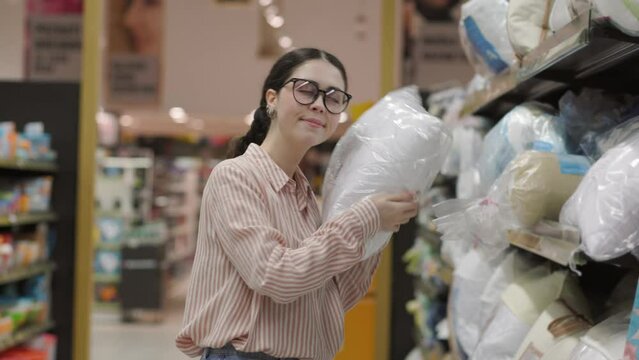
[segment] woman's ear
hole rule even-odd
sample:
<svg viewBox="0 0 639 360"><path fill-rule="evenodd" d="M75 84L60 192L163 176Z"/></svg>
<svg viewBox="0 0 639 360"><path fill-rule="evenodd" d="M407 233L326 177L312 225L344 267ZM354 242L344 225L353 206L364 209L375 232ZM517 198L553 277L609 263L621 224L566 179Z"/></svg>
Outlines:
<svg viewBox="0 0 639 360"><path fill-rule="evenodd" d="M272 108L275 108L277 104L278 94L275 90L271 89L268 89L265 94L265 98L268 106Z"/></svg>

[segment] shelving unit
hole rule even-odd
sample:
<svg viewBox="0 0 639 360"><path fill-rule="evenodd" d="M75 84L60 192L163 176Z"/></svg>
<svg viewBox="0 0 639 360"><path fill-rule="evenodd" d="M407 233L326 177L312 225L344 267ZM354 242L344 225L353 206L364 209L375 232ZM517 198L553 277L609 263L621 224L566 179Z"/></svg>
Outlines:
<svg viewBox="0 0 639 360"><path fill-rule="evenodd" d="M10 336L0 339L0 352L4 351L30 340L38 335L51 330L54 328L54 324L51 322L39 325L30 326L20 330L14 334Z"/></svg>
<svg viewBox="0 0 639 360"><path fill-rule="evenodd" d="M74 327L82 322L76 322L75 311L82 306L81 300L74 298L78 278L82 276L76 272L76 230L79 162L78 164L80 109L80 88L78 84L60 83L0 82L0 121L14 121L17 129L23 129L26 123L36 121L43 122L45 131L51 135L51 147L58 154L55 163L0 159L0 178L19 178L46 175L54 176L50 212L40 213L17 214L6 216L0 216L0 226L6 232L18 230L41 223L50 223L55 245L47 262L35 264L29 267L11 270L0 275L3 281L19 281L46 273L50 279L51 288L49 310L51 317L50 322L44 325L23 329L11 337L0 340L0 348L5 349L25 341L45 331L50 331L57 336L57 359L72 359L73 343L80 340L73 335Z"/></svg>
<svg viewBox="0 0 639 360"><path fill-rule="evenodd" d="M622 91L637 94L639 90L636 84L639 79L637 64L639 60L639 39L627 35L612 26L608 20L595 17L593 10L582 14L567 26L546 40L537 48L523 58L520 67L514 67L490 80L486 89L472 94L465 104L463 113L487 116L494 119L500 118L514 106L524 101L553 99L572 86L584 86Z"/></svg>
<svg viewBox="0 0 639 360"><path fill-rule="evenodd" d="M14 159L0 159L0 171L10 171L17 170L29 172L34 172L53 173L57 172L57 167L55 163L43 161L22 160Z"/></svg>
<svg viewBox="0 0 639 360"><path fill-rule="evenodd" d="M13 269L11 269L5 272L0 272L0 286L13 282L19 281L25 279L30 278L37 275L53 272L55 268L55 264L50 261L44 261L46 262L37 263L24 267L20 267Z"/></svg>
<svg viewBox="0 0 639 360"><path fill-rule="evenodd" d="M57 220L56 214L51 212L45 213L30 213L22 214L0 215L0 227L6 227L26 225L31 225L46 222L53 222Z"/></svg>

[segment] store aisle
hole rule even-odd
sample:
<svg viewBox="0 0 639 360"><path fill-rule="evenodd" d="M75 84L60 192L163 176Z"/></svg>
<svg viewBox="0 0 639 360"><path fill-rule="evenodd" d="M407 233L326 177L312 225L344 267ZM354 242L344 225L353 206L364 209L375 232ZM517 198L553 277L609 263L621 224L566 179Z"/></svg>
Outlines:
<svg viewBox="0 0 639 360"><path fill-rule="evenodd" d="M91 351L91 360L137 360L141 359L158 360L172 360L189 359L178 351L174 344L174 339L180 328L182 319L183 303L173 303L166 311L164 321L158 324L146 323L131 323L125 324L120 322L119 315L98 313L93 316Z"/></svg>

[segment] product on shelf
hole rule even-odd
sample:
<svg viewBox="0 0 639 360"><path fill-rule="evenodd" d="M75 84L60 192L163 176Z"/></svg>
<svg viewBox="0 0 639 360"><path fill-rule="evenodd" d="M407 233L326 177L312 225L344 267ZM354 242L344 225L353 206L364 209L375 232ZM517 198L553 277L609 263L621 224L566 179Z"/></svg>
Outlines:
<svg viewBox="0 0 639 360"><path fill-rule="evenodd" d="M639 4L634 0L592 0L593 5L599 14L608 19L619 29L632 36L639 36Z"/></svg>
<svg viewBox="0 0 639 360"><path fill-rule="evenodd" d="M481 154L477 163L478 170L480 175L481 193L486 194L494 182L514 158L523 151L533 149L561 154L566 153L564 133L557 123L553 114L554 110L540 103L526 103L516 107L503 117L488 133L484 139Z"/></svg>
<svg viewBox="0 0 639 360"><path fill-rule="evenodd" d="M555 0L552 9L549 20L549 28L553 31L557 31L569 24L573 19L577 18L577 16L590 9L590 0Z"/></svg>
<svg viewBox="0 0 639 360"><path fill-rule="evenodd" d="M510 0L508 6L508 18L507 29L510 42L517 56L522 57L534 49L546 38L548 31L548 23L551 9L554 0Z"/></svg>
<svg viewBox="0 0 639 360"><path fill-rule="evenodd" d="M540 358L547 359L567 359L570 355L572 351L578 344L579 338L587 332L591 327L590 323L583 314L578 313L569 306L562 300L557 300L550 304L541 314L534 324L521 345L514 358L517 359Z"/></svg>
<svg viewBox="0 0 639 360"><path fill-rule="evenodd" d="M625 142L614 147L605 153L591 168L584 178L575 192L565 204L560 215L560 222L578 227L581 234L582 248L587 255L596 260L603 261L621 256L634 250L639 244L639 222L628 219L636 219L639 209L639 196L636 191L639 186L639 169L636 164L639 159L639 131Z"/></svg>
<svg viewBox="0 0 639 360"><path fill-rule="evenodd" d="M569 360L599 360L622 359L626 342L626 335L629 328L630 320L630 309L626 309L596 325L591 329L580 339L579 343L570 356Z"/></svg>
<svg viewBox="0 0 639 360"><path fill-rule="evenodd" d="M508 38L507 24L508 2L504 0L470 0L461 6L460 33L464 50L469 61L475 68L475 72L488 76L501 73L509 68L516 60L512 46Z"/></svg>
<svg viewBox="0 0 639 360"><path fill-rule="evenodd" d="M44 132L44 124L39 122L26 123L24 133L17 133L15 123L11 122L2 122L0 125L0 159L8 159L31 160L53 162L56 158L56 152L50 149L51 141L51 135Z"/></svg>
<svg viewBox="0 0 639 360"><path fill-rule="evenodd" d="M512 359L543 310L556 300L563 300L570 307L580 314L590 317L589 305L578 285L577 279L565 270L556 271L550 274L542 267L534 270L515 280L513 284L509 285L501 296L501 302L496 311L495 316L485 329L477 346L472 354L474 359L488 359L501 360Z"/></svg>
<svg viewBox="0 0 639 360"><path fill-rule="evenodd" d="M390 93L365 113L360 118L339 141L332 155L326 174L322 192L324 196L323 209L323 221L330 220L359 200L368 195L383 191L389 192L407 190L424 194L432 184L450 148L450 136L441 121L426 112L416 87L406 87ZM369 257L380 250L390 240L391 232L379 232L366 242L365 258Z"/></svg>

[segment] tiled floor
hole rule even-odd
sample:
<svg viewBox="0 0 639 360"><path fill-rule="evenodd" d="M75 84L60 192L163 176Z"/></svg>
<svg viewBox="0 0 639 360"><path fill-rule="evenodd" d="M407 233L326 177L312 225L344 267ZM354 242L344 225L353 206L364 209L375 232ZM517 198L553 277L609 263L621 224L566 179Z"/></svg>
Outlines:
<svg viewBox="0 0 639 360"><path fill-rule="evenodd" d="M174 340L181 327L184 304L189 279L182 279L179 281L173 282L169 292L168 304L163 314L163 321L155 324L146 322L122 323L119 312L94 311L92 321L91 360L184 360L189 358L182 354L174 345Z"/></svg>
<svg viewBox="0 0 639 360"><path fill-rule="evenodd" d="M121 323L119 314L96 313L93 317L91 349L91 360L183 360L189 358L178 351L174 344L174 339L180 328L182 317L183 304L175 304L165 313L164 320L159 324L143 323Z"/></svg>

